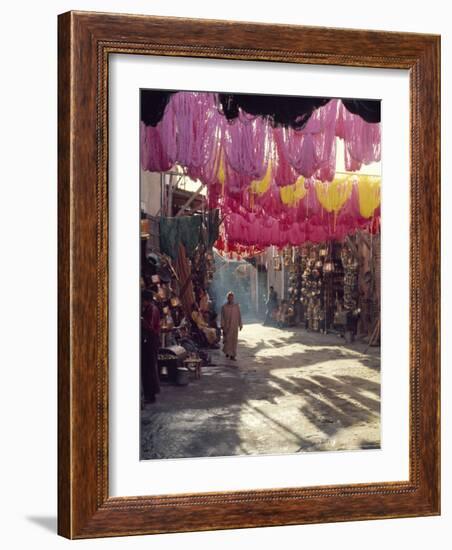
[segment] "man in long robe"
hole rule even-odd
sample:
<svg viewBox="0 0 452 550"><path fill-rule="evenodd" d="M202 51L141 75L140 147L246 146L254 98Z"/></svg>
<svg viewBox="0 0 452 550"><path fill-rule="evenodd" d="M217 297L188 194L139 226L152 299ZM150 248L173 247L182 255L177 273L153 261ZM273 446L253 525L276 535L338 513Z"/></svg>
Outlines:
<svg viewBox="0 0 452 550"><path fill-rule="evenodd" d="M228 359L229 358L236 361L238 337L238 332L243 328L239 303L234 303L234 294L230 291L227 295L227 302L222 306L221 313L221 326L223 333L223 351Z"/></svg>

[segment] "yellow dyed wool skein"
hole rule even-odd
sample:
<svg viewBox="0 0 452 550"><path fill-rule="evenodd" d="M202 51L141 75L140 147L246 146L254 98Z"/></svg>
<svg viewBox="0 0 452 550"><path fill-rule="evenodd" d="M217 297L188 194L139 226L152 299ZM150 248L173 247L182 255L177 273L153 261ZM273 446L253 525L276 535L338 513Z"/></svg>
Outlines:
<svg viewBox="0 0 452 550"><path fill-rule="evenodd" d="M365 218L371 218L375 210L380 204L381 197L380 192L381 185L380 177L374 176L360 176L358 180L359 202L360 215Z"/></svg>
<svg viewBox="0 0 452 550"><path fill-rule="evenodd" d="M335 179L331 182L321 182L319 181L315 182L315 188L318 200L323 207L327 212L333 212L338 213L341 208L350 197L352 190L353 180L347 175Z"/></svg>
<svg viewBox="0 0 452 550"><path fill-rule="evenodd" d="M304 177L300 176L294 184L288 185L280 188L280 195L282 203L288 206L295 206L298 202L300 200L304 198L307 192L304 183Z"/></svg>

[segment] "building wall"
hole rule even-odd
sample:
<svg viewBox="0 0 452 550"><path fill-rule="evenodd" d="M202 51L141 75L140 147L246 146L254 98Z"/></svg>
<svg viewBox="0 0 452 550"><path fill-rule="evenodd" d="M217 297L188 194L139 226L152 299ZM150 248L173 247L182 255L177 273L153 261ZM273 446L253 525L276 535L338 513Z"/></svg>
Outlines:
<svg viewBox="0 0 452 550"><path fill-rule="evenodd" d="M254 314L257 315L258 313L258 298L257 294L258 290L257 279L257 275L258 275L256 267L248 266L250 267L249 271L250 289L251 303L253 304Z"/></svg>
<svg viewBox="0 0 452 550"><path fill-rule="evenodd" d="M284 298L284 266L282 261L282 265L281 270L275 270L274 266L274 262L273 258L277 255L277 247L271 246L266 250L265 255L268 275L267 280L267 293L270 286L273 286L278 295L278 299Z"/></svg>
<svg viewBox="0 0 452 550"><path fill-rule="evenodd" d="M160 212L161 206L161 190L160 173L152 172L141 170L140 173L140 197L141 207L145 212L147 214L151 216L155 216Z"/></svg>

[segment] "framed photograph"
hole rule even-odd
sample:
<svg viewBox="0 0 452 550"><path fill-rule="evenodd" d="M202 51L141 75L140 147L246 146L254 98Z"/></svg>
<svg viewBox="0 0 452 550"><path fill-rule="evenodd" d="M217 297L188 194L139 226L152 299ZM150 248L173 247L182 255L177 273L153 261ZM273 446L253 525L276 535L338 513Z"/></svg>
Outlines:
<svg viewBox="0 0 452 550"><path fill-rule="evenodd" d="M440 37L431 35L80 12L59 15L58 200L59 215L58 530L67 539L434 515L440 514L440 278Z"/></svg>

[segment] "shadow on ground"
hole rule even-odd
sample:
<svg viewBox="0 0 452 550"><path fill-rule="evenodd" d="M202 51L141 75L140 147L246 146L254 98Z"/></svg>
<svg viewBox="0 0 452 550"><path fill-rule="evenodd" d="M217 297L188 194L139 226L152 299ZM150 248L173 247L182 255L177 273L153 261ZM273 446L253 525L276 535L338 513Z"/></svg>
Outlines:
<svg viewBox="0 0 452 550"><path fill-rule="evenodd" d="M156 403L146 407L141 413L141 459L223 456L254 454L276 454L306 451L378 448L380 443L380 408L379 349L371 348L366 354L366 345L359 342L347 345L335 335L323 335L302 330L282 330L255 324L245 326L240 338L239 361L235 363L226 360L219 351L214 354L215 366L204 368L201 380L192 380L188 387L163 386Z"/></svg>

